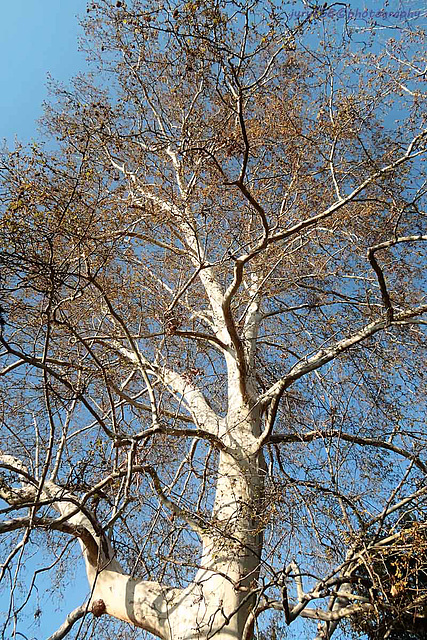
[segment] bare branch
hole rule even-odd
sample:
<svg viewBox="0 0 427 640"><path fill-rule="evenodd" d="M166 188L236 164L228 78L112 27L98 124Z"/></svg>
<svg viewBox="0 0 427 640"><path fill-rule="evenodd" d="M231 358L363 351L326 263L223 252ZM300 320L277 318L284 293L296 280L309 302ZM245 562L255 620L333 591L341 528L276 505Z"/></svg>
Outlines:
<svg viewBox="0 0 427 640"><path fill-rule="evenodd" d="M349 434L341 430L335 430L331 430L308 432L309 433L287 434L274 434L270 435L266 442L277 443L310 442L320 438L325 439L338 438L343 441L350 442L363 446L370 446L394 452L414 463L423 473L427 473L427 465L416 455L389 442L375 438Z"/></svg>
<svg viewBox="0 0 427 640"><path fill-rule="evenodd" d="M278 381L260 398L260 402L265 405L272 401L277 395L281 395L291 384L306 374L319 368L336 358L339 355L371 336L387 327L388 322L382 319L373 322L367 325L348 338L345 338L332 346L318 351L315 355L296 365L283 378ZM402 312L396 315L393 322L397 323L414 318L427 312L427 305L424 305Z"/></svg>
<svg viewBox="0 0 427 640"><path fill-rule="evenodd" d="M87 614L88 608L89 603L84 603L78 607L68 614L64 623L46 640L61 640L66 637L76 622L81 619Z"/></svg>
<svg viewBox="0 0 427 640"><path fill-rule="evenodd" d="M413 236L400 237L392 240L381 243L368 249L367 254L368 259L377 276L383 301L386 311L387 319L389 323L392 323L394 318L394 311L387 288L383 272L375 257L375 252L397 245L395 244L418 241L427 240L427 235L421 235Z"/></svg>

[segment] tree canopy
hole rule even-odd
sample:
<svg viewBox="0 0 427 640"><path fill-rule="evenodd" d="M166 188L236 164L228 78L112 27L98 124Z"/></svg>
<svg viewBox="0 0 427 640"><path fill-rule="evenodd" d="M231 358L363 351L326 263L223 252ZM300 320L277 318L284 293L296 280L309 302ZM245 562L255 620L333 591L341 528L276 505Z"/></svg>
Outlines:
<svg viewBox="0 0 427 640"><path fill-rule="evenodd" d="M335 631L394 638L398 632L424 629L426 605L426 429L425 422L426 268L426 41L419 12L389 26L382 13L356 24L344 5L309 6L297 16L291 5L256 0L124 1L99 0L88 4L85 42L94 70L68 86L54 85L42 124L46 141L3 151L0 168L1 355L0 480L2 549L1 582L10 598L2 636L20 638L33 591L45 586L50 570L54 592L60 593L78 558L84 558L88 582L82 589L81 606L71 613L63 601L64 623L50 638L134 637L138 629L167 640L250 640L295 629L314 640L329 639ZM29 581L19 577L29 556L41 567Z"/></svg>

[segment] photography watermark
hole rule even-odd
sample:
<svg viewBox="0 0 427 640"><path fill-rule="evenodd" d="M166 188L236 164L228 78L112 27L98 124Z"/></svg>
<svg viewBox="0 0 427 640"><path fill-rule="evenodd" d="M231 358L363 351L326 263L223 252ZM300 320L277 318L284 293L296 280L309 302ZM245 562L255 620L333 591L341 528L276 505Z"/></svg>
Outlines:
<svg viewBox="0 0 427 640"><path fill-rule="evenodd" d="M335 7L314 9L293 9L288 14L288 19L300 20L326 18L334 20L359 20L370 21L395 22L403 22L409 20L416 20L423 16L424 12L420 10L405 9L398 9L394 10L388 9L384 9L354 8L350 6Z"/></svg>

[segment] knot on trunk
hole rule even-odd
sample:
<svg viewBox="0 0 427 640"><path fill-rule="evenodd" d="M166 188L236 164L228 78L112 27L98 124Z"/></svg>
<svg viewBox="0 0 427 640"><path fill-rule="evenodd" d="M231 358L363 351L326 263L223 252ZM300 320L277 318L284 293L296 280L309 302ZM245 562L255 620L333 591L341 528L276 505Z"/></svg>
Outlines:
<svg viewBox="0 0 427 640"><path fill-rule="evenodd" d="M106 611L106 607L105 603L102 599L98 599L92 603L92 607L91 609L92 613L95 617L99 617L105 613Z"/></svg>

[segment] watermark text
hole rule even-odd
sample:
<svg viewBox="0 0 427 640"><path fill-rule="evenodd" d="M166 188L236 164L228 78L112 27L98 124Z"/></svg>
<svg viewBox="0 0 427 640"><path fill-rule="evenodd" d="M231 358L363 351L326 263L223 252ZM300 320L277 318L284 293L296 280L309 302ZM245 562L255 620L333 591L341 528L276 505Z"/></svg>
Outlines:
<svg viewBox="0 0 427 640"><path fill-rule="evenodd" d="M394 10L376 9L362 9L345 6L336 8L333 7L324 9L322 8L312 10L310 9L293 10L288 13L288 19L300 20L326 18L337 20L343 19L352 20L378 21L399 22L410 20L419 19L423 13L421 10L409 10L398 9Z"/></svg>

